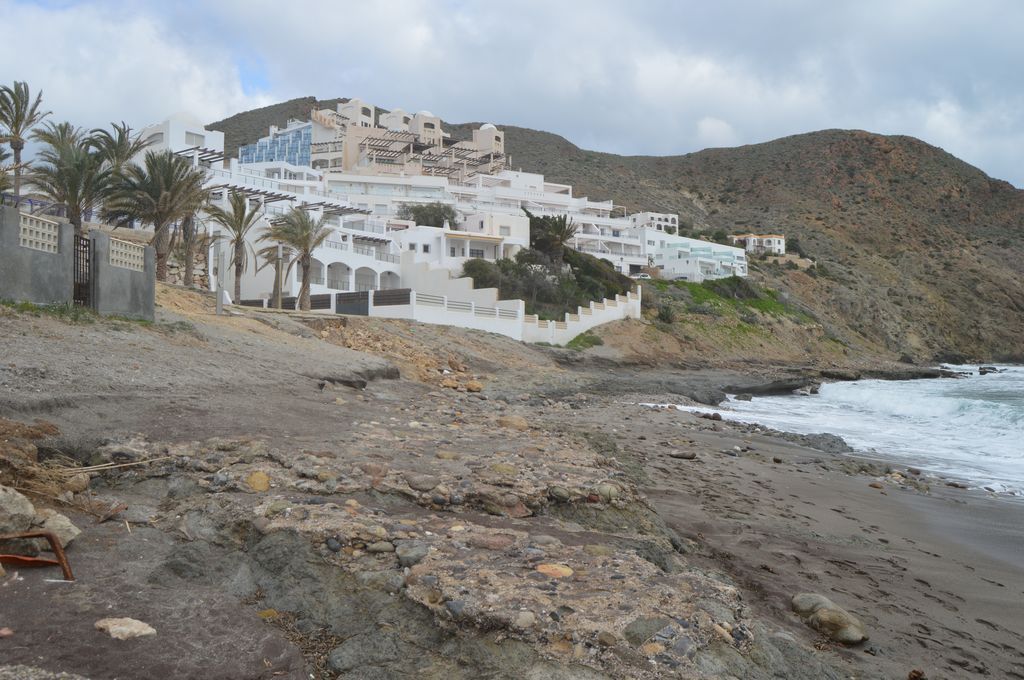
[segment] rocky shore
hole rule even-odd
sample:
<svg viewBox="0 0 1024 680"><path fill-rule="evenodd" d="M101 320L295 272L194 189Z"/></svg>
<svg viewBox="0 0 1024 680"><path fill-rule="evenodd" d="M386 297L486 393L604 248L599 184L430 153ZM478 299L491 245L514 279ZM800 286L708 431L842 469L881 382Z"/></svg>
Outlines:
<svg viewBox="0 0 1024 680"><path fill-rule="evenodd" d="M63 583L47 570L12 568L0 580L0 663L89 677L348 678L904 678L1024 677L1019 505L931 482L923 474L851 458L833 440L788 440L761 428L712 420L643 403L714 402L715 394L791 379L777 371L728 369L672 370L606 365L479 334L389 324L378 342L371 331L251 318L212 319L182 307L158 328L69 327L45 318L3 317L0 340L14 349L0 376L6 437L0 437L0 460L29 456L37 469L63 455L92 468L83 479L68 472L51 492L29 497L36 509L54 508L82 530L67 551L78 580ZM152 627L156 633L117 641L94 624L108 617L128 617ZM104 344L112 349L87 366L75 362L83 348ZM33 466L9 473L0 483L24 490ZM26 438L22 425L37 418L48 435ZM846 379L818 370L798 379ZM375 357L352 350L373 344Z"/></svg>

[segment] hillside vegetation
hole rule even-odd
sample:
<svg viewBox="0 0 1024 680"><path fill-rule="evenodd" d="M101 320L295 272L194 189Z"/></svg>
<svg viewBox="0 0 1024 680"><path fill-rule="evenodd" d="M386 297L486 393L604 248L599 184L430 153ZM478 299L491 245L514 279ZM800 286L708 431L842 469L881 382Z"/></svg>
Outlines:
<svg viewBox="0 0 1024 680"><path fill-rule="evenodd" d="M940 149L908 136L884 136L862 131L829 130L793 136L761 144L664 157L623 156L583 150L558 135L505 125L506 149L517 169L544 173L551 181L573 183L576 195L612 200L630 210L679 212L684 231L778 231L799 242L803 251L820 265L815 273L753 263L751 277L782 293L820 322L829 335L850 348L919 361L969 359L1024 360L1024 192L991 177ZM304 98L234 116L212 126L225 131L231 145L266 134L266 126L289 116L306 117L314 98ZM477 123L447 126L454 138L464 138Z"/></svg>

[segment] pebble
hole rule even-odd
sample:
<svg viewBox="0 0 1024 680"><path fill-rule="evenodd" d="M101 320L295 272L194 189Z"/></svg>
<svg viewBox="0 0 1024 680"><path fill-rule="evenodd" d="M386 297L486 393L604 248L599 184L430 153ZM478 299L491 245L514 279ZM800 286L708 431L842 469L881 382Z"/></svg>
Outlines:
<svg viewBox="0 0 1024 680"><path fill-rule="evenodd" d="M390 541L380 541L378 542L372 543L367 546L367 551L371 553L386 553L395 552L396 548Z"/></svg>
<svg viewBox="0 0 1024 680"><path fill-rule="evenodd" d="M334 537L329 537L326 541L327 548L333 552L339 552L343 546L338 539Z"/></svg>
<svg viewBox="0 0 1024 680"><path fill-rule="evenodd" d="M429 546L423 543L417 542L404 542L396 547L396 553L399 560L399 564L403 567L410 567L416 565L426 557L429 552Z"/></svg>
<svg viewBox="0 0 1024 680"><path fill-rule="evenodd" d="M673 451L668 454L668 456L675 459L690 460L694 460L697 456L695 452L691 451Z"/></svg>

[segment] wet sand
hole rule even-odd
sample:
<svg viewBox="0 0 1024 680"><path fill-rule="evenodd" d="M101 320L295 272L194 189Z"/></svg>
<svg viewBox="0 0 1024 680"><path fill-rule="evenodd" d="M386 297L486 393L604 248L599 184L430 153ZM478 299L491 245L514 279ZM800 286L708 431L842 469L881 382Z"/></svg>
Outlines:
<svg viewBox="0 0 1024 680"><path fill-rule="evenodd" d="M625 453L641 458L648 476L644 491L670 527L687 540L685 549L699 565L722 569L744 589L750 606L802 636L814 635L789 609L790 597L799 592L819 592L860 617L872 638L862 646L844 649L820 639L818 646L843 658L856 678L905 678L913 670L922 670L927 678L1024 678L1024 502L941 486L926 494L885 481L880 489L869 486L876 478L845 473L839 465L848 457L803 448L776 438L748 432L748 427L701 419L691 414L624 405L618 399L578 411L574 423L611 434ZM695 461L669 457L673 450L697 452Z"/></svg>

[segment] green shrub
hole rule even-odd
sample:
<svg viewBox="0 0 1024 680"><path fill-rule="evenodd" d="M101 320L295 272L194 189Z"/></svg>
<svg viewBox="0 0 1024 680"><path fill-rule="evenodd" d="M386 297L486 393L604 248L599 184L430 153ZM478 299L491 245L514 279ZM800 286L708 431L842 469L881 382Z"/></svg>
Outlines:
<svg viewBox="0 0 1024 680"><path fill-rule="evenodd" d="M659 308L657 314L657 321L667 324L675 323L676 318L674 309L669 304L662 304Z"/></svg>
<svg viewBox="0 0 1024 680"><path fill-rule="evenodd" d="M599 346L604 344L602 339L590 331L586 331L572 339L567 343L566 347L574 350L581 351L595 346Z"/></svg>

